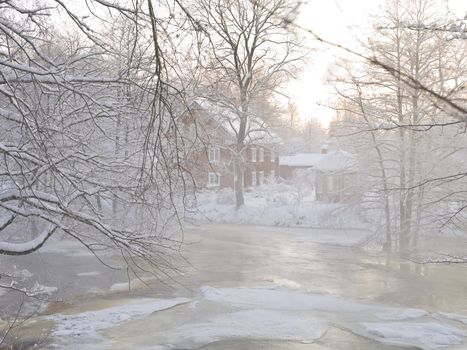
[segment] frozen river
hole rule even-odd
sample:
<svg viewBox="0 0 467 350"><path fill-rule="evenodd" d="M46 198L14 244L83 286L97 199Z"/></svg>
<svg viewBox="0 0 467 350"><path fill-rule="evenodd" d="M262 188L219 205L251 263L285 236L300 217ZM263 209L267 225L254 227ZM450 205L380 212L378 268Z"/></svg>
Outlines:
<svg viewBox="0 0 467 350"><path fill-rule="evenodd" d="M10 259L3 261L21 271L23 263L43 286L59 287L53 298L66 301L51 303L43 316L34 318L19 335L25 345L37 343L46 348L89 349L292 349L467 349L467 268L462 265L424 265L407 261L389 260L376 252L356 247L356 243L364 241L367 233L354 230L330 230L224 225L207 225L186 227L183 255L186 261L179 259L180 273L160 281L135 282L130 293L124 284L126 273L108 269L72 241L53 242L40 253L23 259ZM13 306L11 293L0 296L4 310ZM462 240L450 242L457 249L467 251ZM429 249L445 249L437 241Z"/></svg>

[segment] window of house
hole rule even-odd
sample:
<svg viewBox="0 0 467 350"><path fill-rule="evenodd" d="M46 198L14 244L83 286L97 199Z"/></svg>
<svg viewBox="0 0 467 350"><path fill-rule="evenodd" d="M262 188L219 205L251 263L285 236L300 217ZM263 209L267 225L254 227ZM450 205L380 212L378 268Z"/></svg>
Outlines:
<svg viewBox="0 0 467 350"><path fill-rule="evenodd" d="M256 148L251 148L251 160L252 162L256 162L257 161L257 157Z"/></svg>
<svg viewBox="0 0 467 350"><path fill-rule="evenodd" d="M271 162L275 162L275 155L274 151L272 151L270 152Z"/></svg>
<svg viewBox="0 0 467 350"><path fill-rule="evenodd" d="M252 171L252 186L256 186L257 184L257 179L256 172L254 171Z"/></svg>
<svg viewBox="0 0 467 350"><path fill-rule="evenodd" d="M220 151L219 147L215 146L211 146L210 148L209 146L208 158L210 163L218 163L220 159Z"/></svg>
<svg viewBox="0 0 467 350"><path fill-rule="evenodd" d="M259 162L264 162L264 150L263 148L259 148Z"/></svg>
<svg viewBox="0 0 467 350"><path fill-rule="evenodd" d="M219 186L220 184L220 175L217 173L213 172L209 172L208 175L208 186Z"/></svg>
<svg viewBox="0 0 467 350"><path fill-rule="evenodd" d="M259 174L259 182L260 186L262 184L264 184L264 171L260 171Z"/></svg>

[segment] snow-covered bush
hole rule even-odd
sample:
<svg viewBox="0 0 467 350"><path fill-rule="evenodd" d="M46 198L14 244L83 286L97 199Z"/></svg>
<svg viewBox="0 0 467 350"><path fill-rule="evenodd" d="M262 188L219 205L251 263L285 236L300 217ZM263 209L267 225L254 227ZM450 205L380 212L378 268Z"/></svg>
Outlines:
<svg viewBox="0 0 467 350"><path fill-rule="evenodd" d="M220 190L216 193L215 200L217 204L221 204L232 205L235 203L234 193L232 189L230 188L225 188Z"/></svg>
<svg viewBox="0 0 467 350"><path fill-rule="evenodd" d="M210 191L198 193L197 200L198 205L197 209L189 219L200 222L205 221L223 223L267 225L288 227L292 226L311 227L345 228L356 227L365 227L359 217L357 208L342 204L333 204L319 203L315 201L312 188L306 188L302 192L302 196L299 200L297 186L294 182L276 181L270 181L260 186L250 188L245 193L245 205L239 209L235 210L234 194L231 189L224 189L216 192Z"/></svg>

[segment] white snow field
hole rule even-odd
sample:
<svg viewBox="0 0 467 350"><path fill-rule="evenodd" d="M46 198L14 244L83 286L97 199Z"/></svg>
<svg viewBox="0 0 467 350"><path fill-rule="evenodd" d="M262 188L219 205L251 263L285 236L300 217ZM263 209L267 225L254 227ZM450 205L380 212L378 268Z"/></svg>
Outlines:
<svg viewBox="0 0 467 350"><path fill-rule="evenodd" d="M191 219L199 223L210 222L221 223L295 227L345 228L368 228L369 224L350 207L340 204L320 203L315 201L313 190L308 186L303 187L284 183L273 183L245 191L245 204L241 209L235 210L234 197L232 190L224 189L217 192L208 191L197 194L197 205Z"/></svg>
<svg viewBox="0 0 467 350"><path fill-rule="evenodd" d="M379 342L388 344L415 347L427 350L446 349L465 344L467 333L462 323L454 324L439 314L431 315L428 311L417 309L389 307L342 298L328 294L308 293L272 285L267 287L249 288L215 288L208 286L202 287L198 295L190 300L186 298L133 300L121 305L96 311L88 311L72 315L58 315L49 317L57 324L52 335L62 341L71 349L78 349L83 336L99 341L97 348L125 348L134 342L133 346L143 349L196 349L213 342L228 339L263 339L297 341L303 343L312 343L321 337L333 326ZM104 330L122 336L116 343L101 335ZM171 312L166 310L178 305L177 311ZM459 315L451 315L451 318L463 317Z"/></svg>
<svg viewBox="0 0 467 350"><path fill-rule="evenodd" d="M312 342L320 337L325 333L329 326L327 322L321 319L312 317L303 313L290 311L281 311L258 309L250 309L230 312L209 318L197 323L190 323L175 329L171 332L173 340L178 336L183 341L183 346L190 346L190 342L196 346L207 344L224 339L230 339L234 338L241 339L249 338L254 339L291 340L306 342ZM160 347L166 349L177 348L176 343L172 346Z"/></svg>
<svg viewBox="0 0 467 350"><path fill-rule="evenodd" d="M56 324L51 335L54 339L58 339L61 344L62 340L72 348L78 348L84 344L78 341L82 341L88 342L87 348L91 348L93 343L98 348L104 345L96 345L102 338L100 332L105 330L128 322L134 320L142 318L154 312L164 310L181 304L188 303L191 299L183 298L161 299L145 298L128 301L121 305L103 309L73 314L56 314L45 318L51 320Z"/></svg>
<svg viewBox="0 0 467 350"><path fill-rule="evenodd" d="M373 323L362 323L368 332L370 337L374 336L376 339L386 343L400 345L413 345L423 349L437 349L453 345L457 345L462 343L466 335L464 331L453 326L441 324L437 322L388 322L384 323L378 322Z"/></svg>
<svg viewBox="0 0 467 350"><path fill-rule="evenodd" d="M257 308L261 309L294 311L299 314L305 311L318 311L321 316L322 324L337 324L356 333L388 344L413 346L428 350L446 347L463 343L467 334L465 330L436 320L426 310L387 307L359 302L324 294L312 294L276 288L229 288L217 289L209 287L202 287L202 293L205 299L219 303L236 307ZM366 320L381 320L378 322L363 322Z"/></svg>

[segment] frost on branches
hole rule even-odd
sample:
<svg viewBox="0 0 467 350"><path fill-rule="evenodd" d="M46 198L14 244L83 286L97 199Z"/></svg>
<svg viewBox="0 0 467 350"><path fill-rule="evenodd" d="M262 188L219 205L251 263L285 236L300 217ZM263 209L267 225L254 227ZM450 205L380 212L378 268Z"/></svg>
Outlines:
<svg viewBox="0 0 467 350"><path fill-rule="evenodd" d="M176 202L185 189L186 174L181 168L173 116L175 109L181 106L176 90L168 81L169 71L161 54L160 47L166 38L152 39L160 33L156 22L165 23L165 18L155 18L147 3L130 8L113 5L101 1L89 2L89 9L77 9L65 2L43 1L32 2L10 1L0 4L0 254L13 255L29 254L43 246L51 236L58 233L67 235L79 241L94 252L98 249L114 250L123 255L127 267L143 269L150 267L164 273L172 266L166 252L178 248L179 238L164 236L165 229L178 221Z"/></svg>

